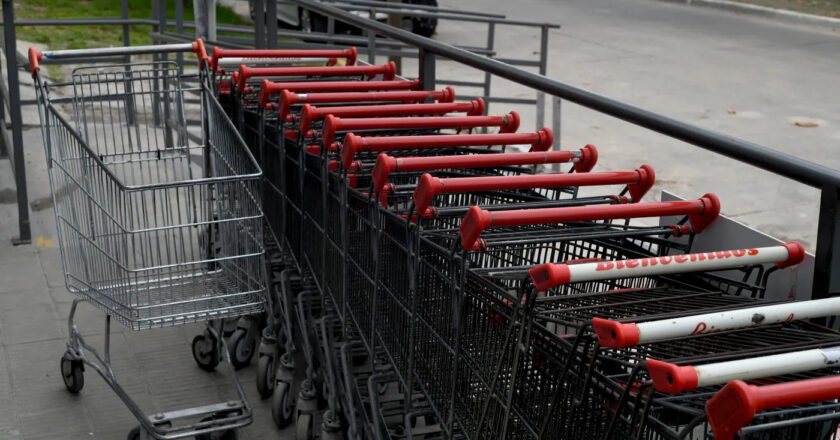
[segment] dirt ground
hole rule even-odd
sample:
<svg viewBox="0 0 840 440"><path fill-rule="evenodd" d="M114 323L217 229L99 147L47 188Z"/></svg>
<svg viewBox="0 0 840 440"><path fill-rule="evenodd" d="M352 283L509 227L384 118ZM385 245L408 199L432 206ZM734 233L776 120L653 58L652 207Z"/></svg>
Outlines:
<svg viewBox="0 0 840 440"><path fill-rule="evenodd" d="M790 10L798 12L827 16L836 18L840 18L840 0L734 0L739 2Z"/></svg>

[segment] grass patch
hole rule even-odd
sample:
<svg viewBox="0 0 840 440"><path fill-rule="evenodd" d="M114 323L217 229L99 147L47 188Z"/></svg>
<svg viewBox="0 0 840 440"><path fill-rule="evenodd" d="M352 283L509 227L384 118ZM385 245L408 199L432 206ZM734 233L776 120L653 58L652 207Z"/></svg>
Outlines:
<svg viewBox="0 0 840 440"><path fill-rule="evenodd" d="M18 26L17 37L23 40L44 44L53 50L116 46L122 46L122 26ZM14 3L16 18L46 19L79 18L117 18L121 16L121 0L20 0ZM128 0L129 18L152 18L151 2L147 0ZM145 45L153 43L147 34L152 30L151 26L143 25L131 25L130 30L130 40L132 45ZM216 14L218 24L247 25L248 21L238 16L229 8L217 5ZM184 21L192 21L194 17L191 0L184 0ZM171 19L175 17L175 0L167 0L167 17Z"/></svg>

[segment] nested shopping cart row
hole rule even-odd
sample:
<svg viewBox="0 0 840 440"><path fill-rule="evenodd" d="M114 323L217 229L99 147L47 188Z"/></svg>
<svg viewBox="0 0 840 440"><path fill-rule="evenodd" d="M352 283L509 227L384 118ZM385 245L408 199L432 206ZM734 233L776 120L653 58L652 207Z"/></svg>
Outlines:
<svg viewBox="0 0 840 440"><path fill-rule="evenodd" d="M710 256L690 253L693 236L712 225L721 207L710 193L692 202L640 203L655 181L651 166L620 172L593 172L598 152L591 145L577 151L545 151L552 145L552 132L518 133L519 115L482 116L487 109L482 101L455 103L455 91L393 91L418 84L392 77L388 65L366 67L354 81L330 81L328 68L311 69L309 77L288 81L284 74L302 71L242 69L240 78L265 76L242 95L243 103L259 96L255 119L261 120L255 147L282 159L268 162L282 206L276 224L288 241L295 269L312 284L308 295L321 295L321 308L341 330L308 332L322 343L308 363L316 365L308 380L344 390L329 392L331 411L354 412L353 435L388 436L410 432L433 437L587 438L706 437L716 422L700 416L696 389L678 390L689 394L673 398L662 395L673 360L691 359L711 365L699 371L723 369L715 360L744 358L746 362L762 362L764 352L787 353L786 363L803 355L798 348L817 351L837 344L836 332L792 317L755 332L749 320L723 329L670 334L661 341L640 340L617 348L608 337L617 320L650 320L637 325L645 329L681 315L686 323L712 312L735 310L745 316L764 310L763 291L775 261L791 265L801 260L801 245L759 250L771 259L752 260L754 249L724 250ZM379 372L378 393L360 386L346 359L335 363L336 342L351 344L349 360ZM770 374L830 374L824 363L803 361L792 371L781 369ZM377 394L404 396L399 417L385 416ZM598 277L626 261L630 266L657 268L651 274ZM561 266L582 270L587 263L597 268L589 279L566 279ZM835 314L834 304L814 305L806 319ZM550 174L534 165L573 164L572 173ZM826 412L818 428L803 417L801 428L829 430L835 418ZM635 222L636 218L678 218L655 226ZM580 186L603 188L600 195L591 191L577 195ZM739 370L730 379L758 380ZM511 152L510 145L530 147L530 152ZM358 427L362 421L373 425L373 433ZM724 385L720 378L698 388ZM370 407L352 411L361 401ZM682 397L686 408L673 406ZM727 268L726 277L714 273Z"/></svg>

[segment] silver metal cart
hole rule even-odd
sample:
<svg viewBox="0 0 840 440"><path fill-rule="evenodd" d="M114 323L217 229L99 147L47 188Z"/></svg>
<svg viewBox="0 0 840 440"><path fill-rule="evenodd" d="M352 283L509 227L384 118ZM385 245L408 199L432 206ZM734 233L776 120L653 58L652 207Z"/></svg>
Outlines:
<svg viewBox="0 0 840 440"><path fill-rule="evenodd" d="M36 88L66 285L75 296L69 318L69 340L60 364L66 389L77 394L83 387L86 366L98 372L141 423L128 438L233 438L236 429L250 424L253 414L234 372L224 340L212 324L193 341L193 354L200 365L216 364L224 356L238 397L234 400L147 416L121 386L110 364L110 322L112 318L134 331L242 316L264 311L266 285L259 183L262 171L211 91L206 73L182 74L177 64L163 60L166 53L193 51L196 43L118 48L40 52L30 48L30 61ZM39 62L43 59L86 59L117 55L151 55L155 62L75 68L69 82L48 84L40 75ZM86 342L74 323L75 308L84 300L105 313L105 343L101 352ZM200 134L187 131L193 125ZM196 120L188 125L188 116Z"/></svg>

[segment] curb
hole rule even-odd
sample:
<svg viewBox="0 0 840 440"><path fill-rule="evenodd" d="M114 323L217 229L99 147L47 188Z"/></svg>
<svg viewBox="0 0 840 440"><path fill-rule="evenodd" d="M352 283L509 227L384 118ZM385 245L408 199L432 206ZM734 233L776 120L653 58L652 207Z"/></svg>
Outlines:
<svg viewBox="0 0 840 440"><path fill-rule="evenodd" d="M771 19L793 24L819 26L827 29L836 30L840 30L840 19L796 12L774 8L743 3L725 0L657 0L663 2L699 6L706 7Z"/></svg>

